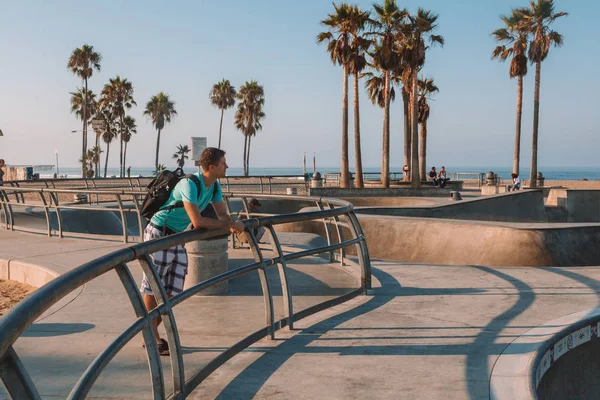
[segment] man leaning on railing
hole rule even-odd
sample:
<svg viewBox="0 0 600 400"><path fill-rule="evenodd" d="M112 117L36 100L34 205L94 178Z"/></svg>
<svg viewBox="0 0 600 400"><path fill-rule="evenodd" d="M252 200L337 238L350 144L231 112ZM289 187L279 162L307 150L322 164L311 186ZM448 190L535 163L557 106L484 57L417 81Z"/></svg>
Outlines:
<svg viewBox="0 0 600 400"><path fill-rule="evenodd" d="M169 200L152 217L144 232L144 241L155 239L168 235L183 232L191 223L194 228L220 229L227 228L236 233L244 231L244 224L239 221L233 221L228 214L223 200L221 187L217 180L225 177L228 166L225 157L225 152L219 149L209 147L202 152L200 162L203 172L195 174L201 184L199 188L202 193L198 193L198 187L191 179L181 179L174 188L170 194ZM188 260L184 245L179 245L174 247L154 253L150 256L157 273L160 277L169 298L183 291L185 278L187 274ZM144 274L140 290L143 294L144 303L148 311L154 309L157 305L156 299L151 289L147 276ZM161 319L152 320L152 328L156 337L158 348L161 355L166 356L170 354L167 342L159 336L158 329ZM219 219L204 217L200 214L211 202ZM179 202L183 202L183 207L172 207Z"/></svg>

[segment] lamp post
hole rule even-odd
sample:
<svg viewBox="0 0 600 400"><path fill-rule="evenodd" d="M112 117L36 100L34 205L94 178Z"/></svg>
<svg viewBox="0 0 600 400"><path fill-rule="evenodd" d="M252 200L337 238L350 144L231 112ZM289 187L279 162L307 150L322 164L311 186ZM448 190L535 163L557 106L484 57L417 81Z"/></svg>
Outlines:
<svg viewBox="0 0 600 400"><path fill-rule="evenodd" d="M60 177L59 168L59 153L57 149L55 150L56 162L56 174L58 178Z"/></svg>

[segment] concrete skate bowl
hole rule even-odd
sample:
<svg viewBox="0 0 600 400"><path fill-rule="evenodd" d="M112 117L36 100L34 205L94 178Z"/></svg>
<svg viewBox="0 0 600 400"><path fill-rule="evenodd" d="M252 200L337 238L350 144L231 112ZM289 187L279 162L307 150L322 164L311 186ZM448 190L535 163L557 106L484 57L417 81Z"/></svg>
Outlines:
<svg viewBox="0 0 600 400"><path fill-rule="evenodd" d="M600 309L593 309L565 316L534 328L518 338L506 348L498 359L492 371L490 382L490 398L495 400L524 399L557 400L584 399L600 399L600 339L598 333L600 321Z"/></svg>
<svg viewBox="0 0 600 400"><path fill-rule="evenodd" d="M566 190L567 202L560 207L544 204L544 190L526 190L511 193L437 205L425 205L417 207L357 207L356 212L366 237L371 256L376 258L414 263L496 266L583 266L600 264L600 225L596 208L600 208L600 201L596 204L597 191ZM314 232L326 237L328 233L322 224L312 221L306 223L278 227L291 231ZM563 222L555 222L558 213L563 214Z"/></svg>

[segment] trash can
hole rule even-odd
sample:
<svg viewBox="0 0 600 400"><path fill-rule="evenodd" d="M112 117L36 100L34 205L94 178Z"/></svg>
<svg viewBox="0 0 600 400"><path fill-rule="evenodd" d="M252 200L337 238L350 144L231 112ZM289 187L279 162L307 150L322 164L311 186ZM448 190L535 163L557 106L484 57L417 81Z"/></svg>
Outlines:
<svg viewBox="0 0 600 400"><path fill-rule="evenodd" d="M184 290L189 288L199 283L228 271L228 236L209 240L204 240L189 242L184 245L188 255L188 274L185 281ZM200 296L224 294L228 293L228 281L225 281L201 291L196 295Z"/></svg>
<svg viewBox="0 0 600 400"><path fill-rule="evenodd" d="M319 172L315 172L312 177L311 182L311 188L319 188L323 186L323 181L320 173Z"/></svg>

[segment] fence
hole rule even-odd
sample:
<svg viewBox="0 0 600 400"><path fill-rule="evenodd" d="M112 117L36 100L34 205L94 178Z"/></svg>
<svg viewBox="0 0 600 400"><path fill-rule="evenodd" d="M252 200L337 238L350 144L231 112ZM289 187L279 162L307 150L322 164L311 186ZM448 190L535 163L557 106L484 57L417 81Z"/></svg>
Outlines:
<svg viewBox="0 0 600 400"><path fill-rule="evenodd" d="M171 355L173 393L165 393L165 378L157 346L146 346L153 395L153 399L185 398L213 372L231 358L252 344L265 337L274 338L275 332L287 326L292 328L295 321L353 298L371 288L371 272L370 261L364 235L350 203L335 199L299 196L281 196L267 195L268 198L278 198L289 200L314 201L318 207L317 211L259 217L243 221L255 261L202 282L171 298L167 296L149 257L152 253L192 241L209 239L228 234L227 230L202 231L194 230L134 245L89 262L48 283L24 300L0 320L0 377L11 397L17 399L39 399L40 395L27 370L12 345L39 316L70 293L96 278L110 271L117 273L137 316L137 320L126 329L106 348L91 363L73 388L68 399L84 399L106 366L128 342L141 332L146 343L155 343L156 339L151 328L151 321L159 317L163 319ZM181 345L174 315L173 308L204 289L228 280L256 271L259 275L265 307L265 325L227 349L186 380ZM345 294L310 307L299 312L294 312L293 297L289 290L287 262L304 257L339 251L341 262L352 262L345 257L344 248L355 245L361 274L361 286ZM317 248L284 254L275 229L276 225L311 220L323 221L326 228L328 244ZM148 277L159 306L147 312L127 263L137 260ZM265 269L277 266L280 278L284 311L284 318L275 322L273 300ZM265 227L270 233L274 257L266 259L258 244L252 228ZM246 214L253 216L248 210L246 198L253 195L243 195L227 194L227 202L236 197L243 201ZM347 240L343 237L342 228L351 231L352 238ZM335 242L332 230L338 234ZM51 193L58 189L47 189Z"/></svg>

